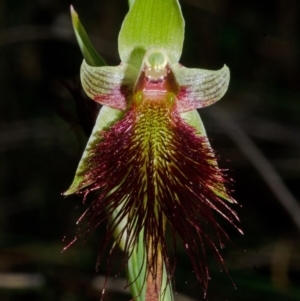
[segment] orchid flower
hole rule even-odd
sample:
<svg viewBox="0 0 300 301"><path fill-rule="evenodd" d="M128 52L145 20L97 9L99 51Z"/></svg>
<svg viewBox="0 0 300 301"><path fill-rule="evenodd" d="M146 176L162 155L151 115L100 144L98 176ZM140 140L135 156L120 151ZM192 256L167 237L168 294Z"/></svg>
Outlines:
<svg viewBox="0 0 300 301"><path fill-rule="evenodd" d="M224 95L228 87L230 75L227 65L216 71L186 68L179 63L184 39L184 20L177 0L130 0L130 9L124 20L119 36L119 51L121 62L118 66L107 66L91 45L75 11L72 8L72 17L76 35L84 57L81 69L81 83L87 95L102 106L92 133L77 169L74 181L64 195L81 194L88 207L78 220L77 224L85 223L85 236L104 222L108 222L107 235L103 241L98 262L104 249L112 239L111 255L117 244L124 252L124 257L121 263L121 269L126 266L128 274L128 284L132 290L133 296L142 300L172 300L171 281L174 271L176 261L171 259L165 239L166 227L171 228L175 248L178 235L191 260L195 274L206 292L209 276L205 261L207 246L211 250L219 261L225 265L216 243L228 236L217 221L215 215L220 215L241 232L237 225L238 217L229 204L237 203L230 195L225 187L229 179L218 166L216 155L211 147L197 109L203 108L216 102ZM218 238L217 241L209 237L206 231L208 225L215 229ZM108 263L109 268L116 257L111 256ZM94 196L90 202L88 195Z"/></svg>

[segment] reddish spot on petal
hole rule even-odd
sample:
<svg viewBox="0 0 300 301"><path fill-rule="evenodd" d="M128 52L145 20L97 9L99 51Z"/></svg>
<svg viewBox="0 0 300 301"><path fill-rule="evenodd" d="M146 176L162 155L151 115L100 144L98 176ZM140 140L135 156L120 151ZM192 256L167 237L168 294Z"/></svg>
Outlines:
<svg viewBox="0 0 300 301"><path fill-rule="evenodd" d="M103 94L95 96L94 100L99 103L103 105L109 106L117 109L124 110L126 109L130 99L131 99L132 95L132 87L126 86L122 86L120 87L116 87L108 94Z"/></svg>

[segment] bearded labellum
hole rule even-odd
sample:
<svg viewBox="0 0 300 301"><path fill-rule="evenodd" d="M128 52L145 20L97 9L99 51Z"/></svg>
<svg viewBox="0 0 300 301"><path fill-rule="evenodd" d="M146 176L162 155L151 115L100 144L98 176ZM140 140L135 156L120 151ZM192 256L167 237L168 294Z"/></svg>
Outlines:
<svg viewBox="0 0 300 301"><path fill-rule="evenodd" d="M206 233L205 229L209 224L215 229L218 238L229 238L216 220L215 214L220 215L240 231L236 225L237 215L229 206L234 200L227 192L225 185L228 180L224 173L218 166L215 154L210 145L198 113L195 109L204 107L217 101L223 96L227 89L229 81L229 69L225 66L217 71L185 68L177 62L181 53L183 37L174 43L174 36L183 33L183 21L177 1L149 1L135 0L125 18L119 38L119 49L122 61L118 67L93 66L84 60L81 69L81 81L84 89L89 97L103 105L85 151L78 167L74 181L65 195L76 193L84 195L84 201L89 193L94 192L94 199L79 219L78 224L86 222L87 234L106 220L108 224L107 235L102 244L103 249L111 239L115 240L112 249L118 244L123 250L125 255L120 268L128 265L128 284L132 284L134 297L141 296L141 300L146 296L147 300L157 300L168 296L170 280L174 272L175 263L169 259L165 237L166 227L170 227L173 233L174 246L176 243L175 235L179 236L190 258L196 275L206 292L209 276L205 261L206 245L223 264L223 260L215 243ZM151 31L145 17L144 26L133 40L132 31L140 24L139 17L154 7L166 5L167 2L171 5L167 11L174 24L166 27L170 32L157 38L150 35L148 41L145 37L147 30ZM158 27L164 25L156 14L152 14Z"/></svg>

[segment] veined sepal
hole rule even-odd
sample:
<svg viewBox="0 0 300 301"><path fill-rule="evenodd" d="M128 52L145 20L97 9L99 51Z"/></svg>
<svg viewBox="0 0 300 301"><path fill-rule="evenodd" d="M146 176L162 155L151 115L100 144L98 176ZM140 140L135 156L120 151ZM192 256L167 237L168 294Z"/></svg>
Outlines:
<svg viewBox="0 0 300 301"><path fill-rule="evenodd" d="M219 70L214 71L210 70L189 68L184 67L179 64L175 64L171 66L176 79L180 87L180 92L177 96L178 98L178 102L177 107L179 112L183 112L201 108L208 106L216 102L221 99L227 90L229 85L230 75L229 68L225 65Z"/></svg>
<svg viewBox="0 0 300 301"><path fill-rule="evenodd" d="M130 9L123 22L119 36L118 45L121 61L127 63L134 65L136 68L140 68L142 63L145 52L151 48L156 47L163 48L167 53L172 64L178 62L182 52L184 36L184 21L178 0L150 0L152 1L136 0L134 1L130 0Z"/></svg>
<svg viewBox="0 0 300 301"><path fill-rule="evenodd" d="M124 111L123 111L106 106L103 106L100 110L94 127L92 132L77 168L74 179L69 189L62 194L67 195L73 194L77 192L81 189L93 183L91 182L85 182L85 176L84 172L86 169L86 165L88 162L90 154L94 147L101 139L100 132L108 129L124 116Z"/></svg>
<svg viewBox="0 0 300 301"><path fill-rule="evenodd" d="M155 55L163 59L162 64L167 64L166 71L168 68L168 82L174 82L174 85L180 88L173 90L177 99L177 108L178 112L185 112L205 107L217 102L224 95L228 88L230 77L229 69L225 64L223 68L216 71L201 69L186 68L179 64L172 64L168 55L162 48L150 48L146 53L143 59L142 68L138 69L130 64L122 63L118 66L113 67L105 66L99 67L91 66L84 60L81 67L81 79L82 85L87 95L98 103L122 110L125 110L128 106L135 90L139 84L139 80L149 58Z"/></svg>
<svg viewBox="0 0 300 301"><path fill-rule="evenodd" d="M96 67L88 65L86 61L84 60L81 67L81 82L84 89L88 96L98 103L121 110L125 110L132 96L133 89L139 70L129 64L123 63L121 65L112 67L108 66Z"/></svg>

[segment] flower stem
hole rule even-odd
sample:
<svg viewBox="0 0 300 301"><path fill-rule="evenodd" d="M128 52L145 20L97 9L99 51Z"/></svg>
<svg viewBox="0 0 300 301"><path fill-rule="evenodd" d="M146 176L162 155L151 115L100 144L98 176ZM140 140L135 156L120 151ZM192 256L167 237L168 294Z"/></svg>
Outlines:
<svg viewBox="0 0 300 301"><path fill-rule="evenodd" d="M145 301L157 301L161 300L162 292L166 289L165 285L166 285L164 277L165 268L162 253L162 248L161 243L157 243L157 240L150 236L147 251L148 262L150 269L147 276L146 283ZM167 218L163 215L162 222L162 226L163 232L165 234Z"/></svg>
<svg viewBox="0 0 300 301"><path fill-rule="evenodd" d="M159 301L160 299L162 283L163 265L162 255L161 251L161 247L159 246L153 246L153 241L151 240L147 251L148 255L148 261L151 268L149 272L148 273L146 283L146 288L145 301ZM156 247L157 251L152 249Z"/></svg>

